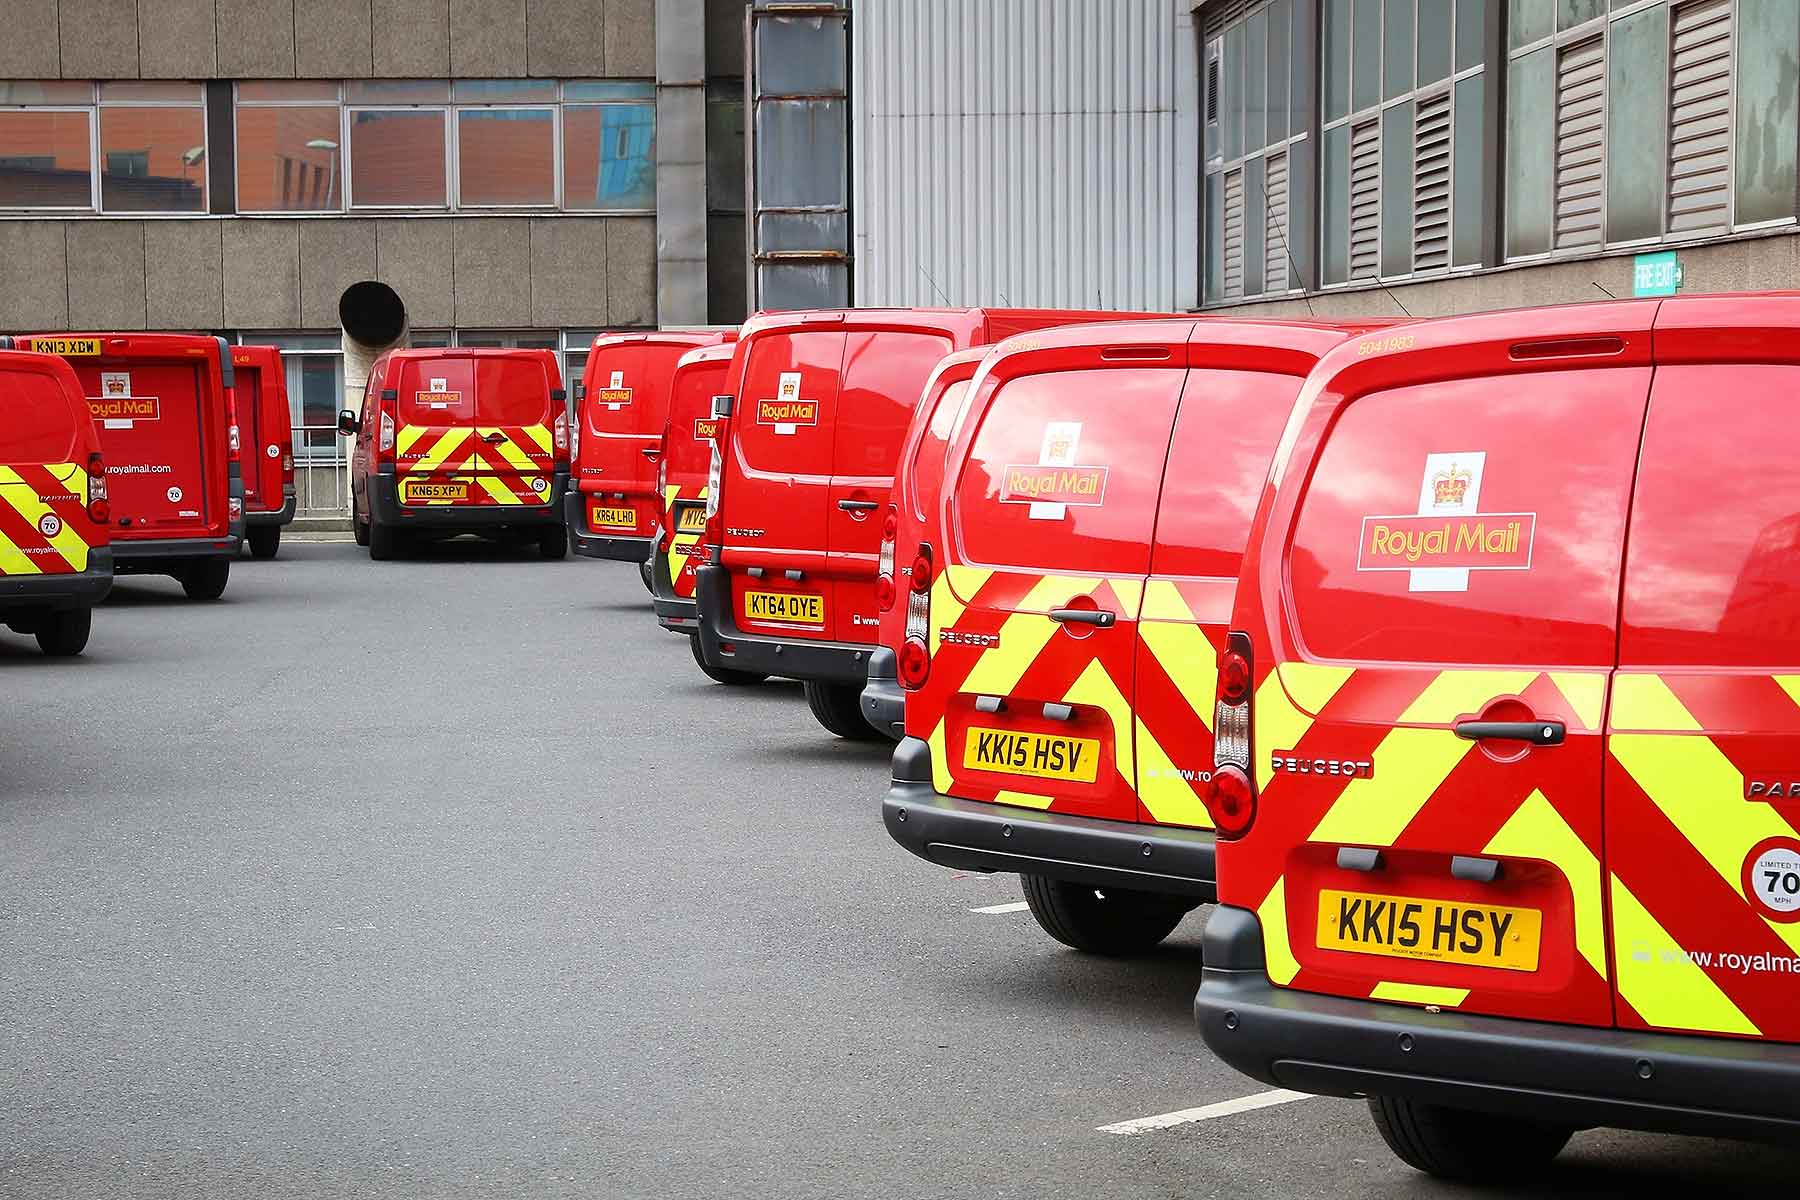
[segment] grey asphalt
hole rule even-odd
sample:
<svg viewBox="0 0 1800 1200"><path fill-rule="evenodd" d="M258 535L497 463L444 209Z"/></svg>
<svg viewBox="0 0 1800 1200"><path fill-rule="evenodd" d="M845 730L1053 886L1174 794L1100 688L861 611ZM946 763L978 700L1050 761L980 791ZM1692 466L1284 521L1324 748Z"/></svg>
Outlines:
<svg viewBox="0 0 1800 1200"><path fill-rule="evenodd" d="M51 663L25 638L0 639L0 1196L1349 1197L1456 1195L1392 1160L1356 1102L1317 1099L1124 1138L1095 1127L1264 1091L1209 1058L1190 1021L1205 909L1189 917L1161 955L1128 964L1087 959L1051 944L1025 914L968 911L1020 899L1012 877L959 876L921 863L889 843L878 818L887 751L835 741L814 724L793 684L725 690L700 676L683 641L657 629L631 567L446 545L422 561L375 565L349 544L288 545L275 563L239 562L223 603L190 605L170 580L126 580L98 615L87 656ZM1792 1182L1800 1152L1600 1131L1580 1135L1549 1178L1516 1194L1618 1195L1672 1183L1729 1195Z"/></svg>

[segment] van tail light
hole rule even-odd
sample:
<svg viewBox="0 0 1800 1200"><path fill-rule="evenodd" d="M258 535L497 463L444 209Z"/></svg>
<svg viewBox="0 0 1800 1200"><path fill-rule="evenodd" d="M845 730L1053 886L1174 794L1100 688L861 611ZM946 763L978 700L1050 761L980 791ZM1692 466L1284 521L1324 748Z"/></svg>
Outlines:
<svg viewBox="0 0 1800 1200"><path fill-rule="evenodd" d="M103 458L99 453L89 455L87 471L89 477L87 513L93 522L104 525L110 521L109 493Z"/></svg>
<svg viewBox="0 0 1800 1200"><path fill-rule="evenodd" d="M396 437L396 430L394 418L391 412L384 409L380 414L379 427L378 448L381 453L389 453L394 449Z"/></svg>
<svg viewBox="0 0 1800 1200"><path fill-rule="evenodd" d="M566 412L559 412L556 416L553 423L553 445L556 452L560 455L569 454L571 450L569 421Z"/></svg>
<svg viewBox="0 0 1800 1200"><path fill-rule="evenodd" d="M1203 798L1219 837L1229 840L1240 838L1249 832L1256 816L1256 792L1252 780L1252 645L1248 634L1235 631L1228 634L1226 649L1219 659L1214 728L1214 768Z"/></svg>
<svg viewBox="0 0 1800 1200"><path fill-rule="evenodd" d="M904 637L897 655L897 674L902 687L907 690L916 690L922 687L929 677L930 665L929 635L930 631L930 590L932 553L929 544L922 544L913 561L911 586L906 597L907 604Z"/></svg>
<svg viewBox="0 0 1800 1200"><path fill-rule="evenodd" d="M228 501L228 517L230 521L235 522L243 519L244 507L242 496L231 496Z"/></svg>
<svg viewBox="0 0 1800 1200"><path fill-rule="evenodd" d="M580 419L569 422L568 452L571 463L575 462L579 456L580 430Z"/></svg>
<svg viewBox="0 0 1800 1200"><path fill-rule="evenodd" d="M281 462L284 483L293 483L295 476L295 464L293 455L290 451L282 453Z"/></svg>
<svg viewBox="0 0 1800 1200"><path fill-rule="evenodd" d="M706 515L709 522L719 514L722 485L723 462L720 444L716 439L711 447L707 481Z"/></svg>
<svg viewBox="0 0 1800 1200"><path fill-rule="evenodd" d="M897 509L891 503L887 508L883 520L878 565L876 592L879 612L887 612L893 609L897 594L894 577L896 565Z"/></svg>

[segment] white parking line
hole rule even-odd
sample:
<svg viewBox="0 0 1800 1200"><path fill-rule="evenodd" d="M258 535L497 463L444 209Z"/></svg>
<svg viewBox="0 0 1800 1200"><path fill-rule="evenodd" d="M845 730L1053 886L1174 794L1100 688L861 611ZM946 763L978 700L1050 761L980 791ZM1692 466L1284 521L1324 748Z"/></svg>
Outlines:
<svg viewBox="0 0 1800 1200"><path fill-rule="evenodd" d="M1013 902L972 908L968 911L979 914L1002 914L1026 911L1030 906L1025 902Z"/></svg>
<svg viewBox="0 0 1800 1200"><path fill-rule="evenodd" d="M1129 1135L1191 1123L1202 1122L1236 1114L1312 1098L1312 1094L1279 1089L1202 1106L1100 1126L1097 1131L1115 1134Z"/></svg>

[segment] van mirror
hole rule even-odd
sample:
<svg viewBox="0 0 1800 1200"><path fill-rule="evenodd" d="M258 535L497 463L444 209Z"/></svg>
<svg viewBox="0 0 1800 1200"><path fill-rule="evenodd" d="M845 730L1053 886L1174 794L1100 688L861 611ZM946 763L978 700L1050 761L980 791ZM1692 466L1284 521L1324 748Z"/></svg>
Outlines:
<svg viewBox="0 0 1800 1200"><path fill-rule="evenodd" d="M577 402L584 400L586 396L586 389L584 381L577 381L574 386L574 395Z"/></svg>
<svg viewBox="0 0 1800 1200"><path fill-rule="evenodd" d="M558 403L566 403L567 399L567 394L564 388L554 388L550 393L552 401Z"/></svg>
<svg viewBox="0 0 1800 1200"><path fill-rule="evenodd" d="M359 432L360 424L356 413L352 410L344 409L338 414L337 423L338 432L345 436L354 436Z"/></svg>
<svg viewBox="0 0 1800 1200"><path fill-rule="evenodd" d="M725 419L731 417L734 399L731 395L714 395L712 399L712 418L717 419Z"/></svg>

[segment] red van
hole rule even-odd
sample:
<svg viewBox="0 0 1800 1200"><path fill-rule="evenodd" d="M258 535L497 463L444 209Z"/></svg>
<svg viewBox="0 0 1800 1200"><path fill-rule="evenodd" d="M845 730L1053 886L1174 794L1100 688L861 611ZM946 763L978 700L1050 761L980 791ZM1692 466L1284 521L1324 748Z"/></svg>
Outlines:
<svg viewBox="0 0 1800 1200"><path fill-rule="evenodd" d="M565 519L577 555L647 564L664 509L657 482L673 374L679 359L691 349L735 340L736 329L606 333L595 338L576 395L573 486L565 498Z"/></svg>
<svg viewBox="0 0 1800 1200"><path fill-rule="evenodd" d="M14 340L18 346L61 356L74 368L94 416L107 466L115 574L167 574L177 579L191 599L217 600L227 586L231 561L239 552L244 530L241 466L231 446L227 396L235 384L230 348L221 338L192 334L130 333L108 334L27 335Z"/></svg>
<svg viewBox="0 0 1800 1200"><path fill-rule="evenodd" d="M1119 313L978 308L817 311L758 315L742 328L732 369L734 392L718 482L709 497L711 560L698 571L699 645L708 667L802 679L812 713L826 729L848 739L878 736L861 714L861 693L879 622L876 587L882 520L901 443L924 384L943 355L1047 326L1121 318Z"/></svg>
<svg viewBox="0 0 1800 1200"><path fill-rule="evenodd" d="M376 561L390 559L412 538L472 533L533 537L545 559L563 558L568 546L559 499L568 479L569 425L557 357L548 350L490 348L390 350L372 365L360 414L347 410L339 414L339 431L354 438L351 472L354 535Z"/></svg>
<svg viewBox="0 0 1800 1200"><path fill-rule="evenodd" d="M110 591L113 575L107 478L99 440L80 382L71 368L57 357L5 349L11 340L0 337L0 620L15 632L34 636L45 655L68 656L80 653L89 638L92 608Z"/></svg>
<svg viewBox="0 0 1800 1200"><path fill-rule="evenodd" d="M897 741L904 735L904 692L898 678L898 655L905 642L906 606L900 603L898 581L910 578L918 546L927 540L928 512L935 510L948 439L962 408L966 391L991 349L982 347L947 355L933 371L916 406L898 460L891 499L884 512L877 568L878 645L871 651L862 701L864 717L873 728Z"/></svg>
<svg viewBox="0 0 1800 1200"><path fill-rule="evenodd" d="M1219 905L1207 927L1197 1017L1206 1042L1233 1067L1283 1088L1368 1099L1377 1128L1401 1159L1432 1174L1483 1181L1541 1168L1579 1128L1608 1126L1790 1141L1800 1129L1800 673L1800 482L1791 468L1800 448L1800 295L1621 301L1435 320L1357 339L1323 358L1303 391L1255 517L1217 678L1210 811L1218 827Z"/></svg>
<svg viewBox="0 0 1800 1200"><path fill-rule="evenodd" d="M1253 511L1270 459L1309 369L1347 335L1339 326L1190 318L1050 330L996 346L966 392L920 541L903 575L905 631L898 657L906 736L897 749L882 816L892 838L927 861L958 870L1019 872L1030 911L1052 939L1104 956L1140 953L1162 942L1189 910L1214 896L1214 825L1200 795L1211 769L1213 672Z"/></svg>
<svg viewBox="0 0 1800 1200"><path fill-rule="evenodd" d="M296 512L295 481L291 416L281 352L272 346L238 346L231 349L234 372L233 410L244 483L246 538L254 558L271 560L278 552L282 526L292 522Z"/></svg>

